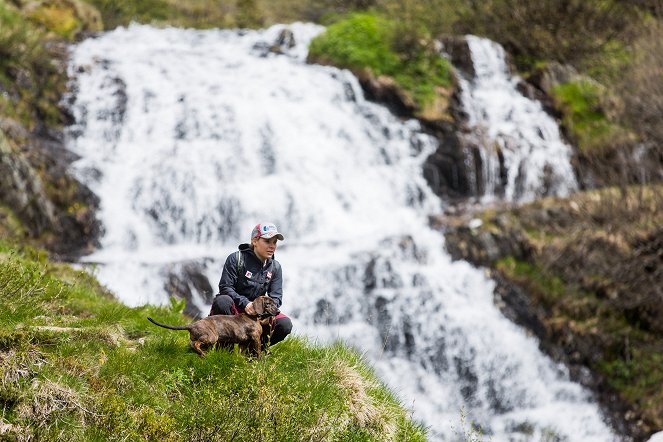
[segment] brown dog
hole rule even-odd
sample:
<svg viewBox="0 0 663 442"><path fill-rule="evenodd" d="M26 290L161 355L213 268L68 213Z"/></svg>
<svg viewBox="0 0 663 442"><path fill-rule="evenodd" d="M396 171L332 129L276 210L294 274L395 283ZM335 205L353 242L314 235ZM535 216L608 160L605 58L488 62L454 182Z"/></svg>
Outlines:
<svg viewBox="0 0 663 442"><path fill-rule="evenodd" d="M173 326L160 323L149 317L147 319L158 326L174 330L188 330L190 334L191 346L199 355L204 356L204 350L212 346L223 346L239 344L240 349L249 349L257 358L261 358L261 336L263 329L263 323L266 322L265 318L277 315L279 311L274 301L268 296L260 296L252 302L257 315L250 315L243 313L236 315L216 315L207 317L185 326Z"/></svg>

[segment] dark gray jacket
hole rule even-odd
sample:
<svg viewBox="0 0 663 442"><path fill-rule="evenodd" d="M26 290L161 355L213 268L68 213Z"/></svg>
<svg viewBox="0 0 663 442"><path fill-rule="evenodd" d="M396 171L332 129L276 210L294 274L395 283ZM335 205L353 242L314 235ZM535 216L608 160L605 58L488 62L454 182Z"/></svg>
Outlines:
<svg viewBox="0 0 663 442"><path fill-rule="evenodd" d="M257 297L266 294L275 300L278 308L282 303L282 273L280 264L275 259L268 259L264 266L261 261L255 254L248 244L241 244L238 252L231 254L226 259L219 284L219 294L231 296L236 306L244 309L246 305ZM238 266L238 253L241 254L241 262Z"/></svg>

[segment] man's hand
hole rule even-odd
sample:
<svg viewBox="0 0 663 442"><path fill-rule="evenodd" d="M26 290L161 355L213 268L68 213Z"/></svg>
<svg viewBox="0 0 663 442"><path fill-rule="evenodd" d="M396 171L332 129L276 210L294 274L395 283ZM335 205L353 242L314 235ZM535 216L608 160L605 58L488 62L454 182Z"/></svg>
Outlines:
<svg viewBox="0 0 663 442"><path fill-rule="evenodd" d="M253 302L250 302L245 308L245 312L250 315L255 315L256 313L253 304Z"/></svg>

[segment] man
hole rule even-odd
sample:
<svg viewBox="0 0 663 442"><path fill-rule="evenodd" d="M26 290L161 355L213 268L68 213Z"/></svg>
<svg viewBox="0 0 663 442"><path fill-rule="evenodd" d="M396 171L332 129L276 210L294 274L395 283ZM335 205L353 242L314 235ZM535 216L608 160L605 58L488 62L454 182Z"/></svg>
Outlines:
<svg viewBox="0 0 663 442"><path fill-rule="evenodd" d="M219 293L214 299L210 315L223 314L227 315L245 312L249 314L256 314L252 303L257 297L265 294L271 297L280 309L282 302L282 273L280 264L274 258L278 240L284 240L284 237L273 223L266 222L255 225L251 233L250 244L240 244L237 252L228 256L225 262L219 284ZM271 323L271 330L265 330L262 337L263 346L268 342L273 345L285 339L292 329L292 322L285 314L279 313Z"/></svg>

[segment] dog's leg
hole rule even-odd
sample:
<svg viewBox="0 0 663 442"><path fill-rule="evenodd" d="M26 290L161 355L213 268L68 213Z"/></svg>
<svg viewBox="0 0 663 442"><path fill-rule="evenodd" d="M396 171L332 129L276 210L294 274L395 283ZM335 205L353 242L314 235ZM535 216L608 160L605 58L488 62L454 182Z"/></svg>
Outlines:
<svg viewBox="0 0 663 442"><path fill-rule="evenodd" d="M256 336L258 337L254 336L248 344L248 348L252 354L256 356L257 360L261 358L261 344L260 335Z"/></svg>
<svg viewBox="0 0 663 442"><path fill-rule="evenodd" d="M204 352L201 347L202 343L201 341L191 341L191 346L195 352L199 354L202 358L203 357L205 356Z"/></svg>

